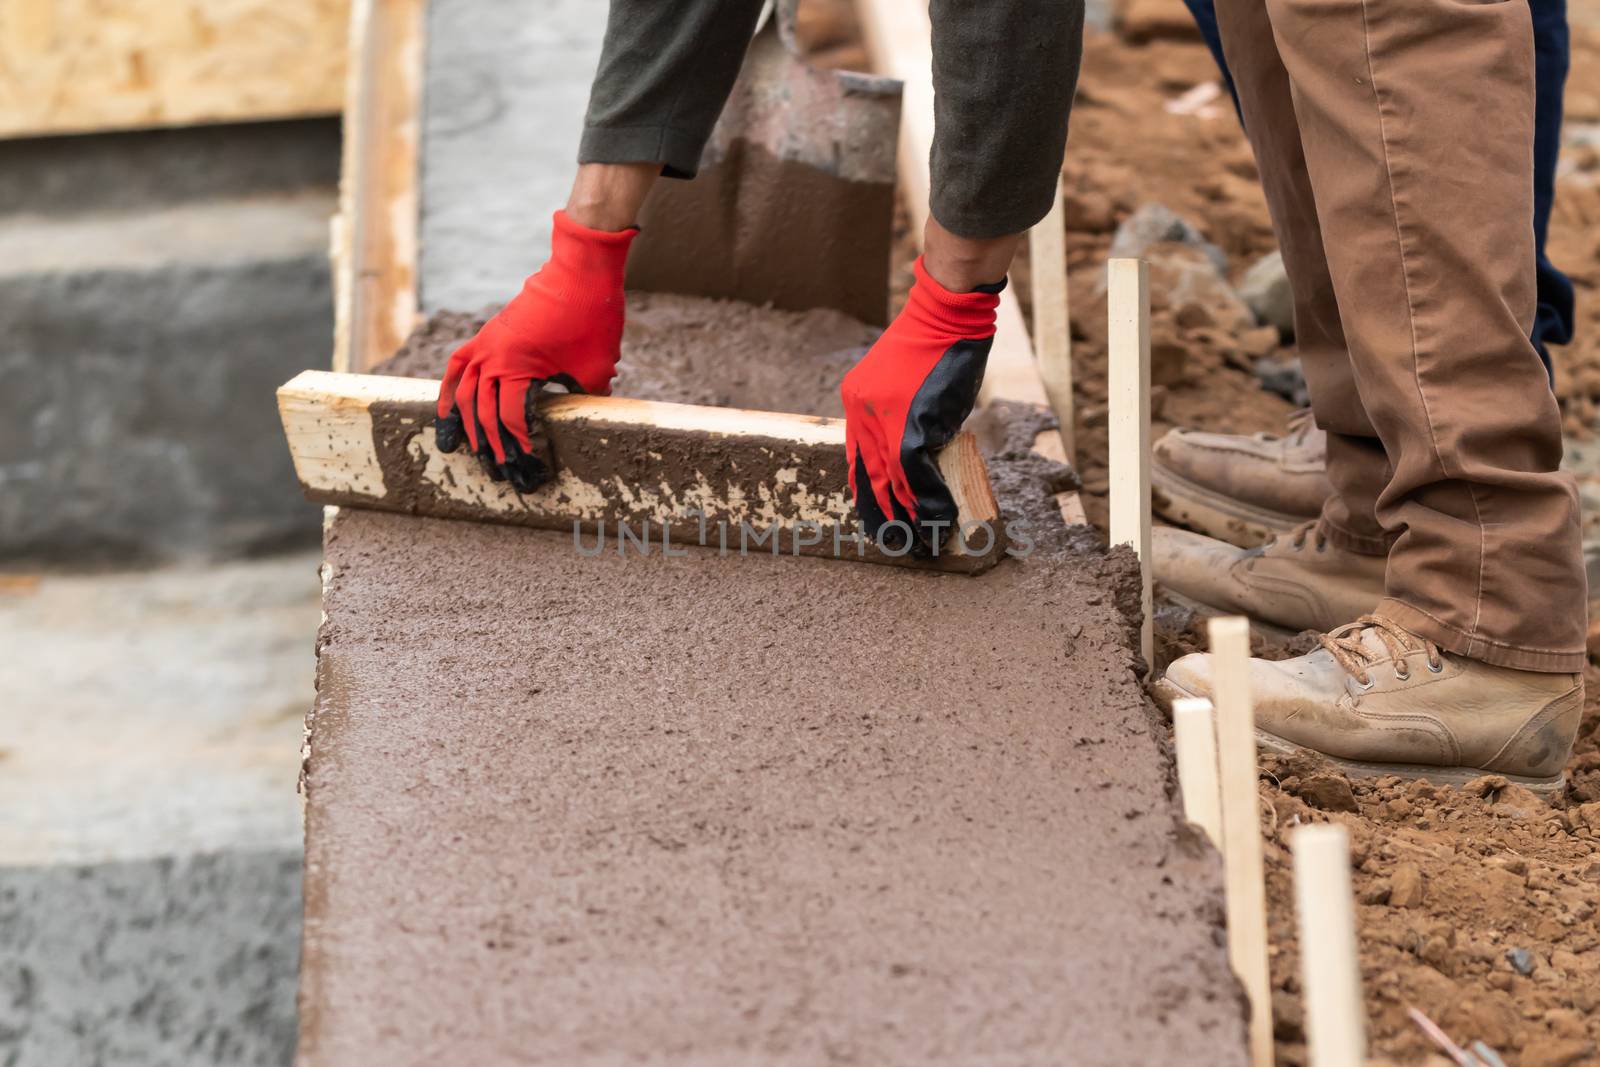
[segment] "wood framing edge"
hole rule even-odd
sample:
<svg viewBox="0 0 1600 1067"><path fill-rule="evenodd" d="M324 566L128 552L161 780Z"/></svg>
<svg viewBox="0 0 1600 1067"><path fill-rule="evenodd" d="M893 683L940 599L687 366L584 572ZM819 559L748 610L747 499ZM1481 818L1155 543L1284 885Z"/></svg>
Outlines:
<svg viewBox="0 0 1600 1067"><path fill-rule="evenodd" d="M439 384L429 380L311 370L302 372L277 390L279 412L298 478L309 499L321 503L431 514L413 485L395 485L394 479L424 479L423 465L392 462L380 455L384 420L408 422L414 435L431 435L431 416ZM747 439L755 449L831 458L837 489L827 497L827 509L838 525L851 524L842 478L845 438L843 420L781 413L680 404L626 398L558 395L540 401L544 424L553 438L564 434L603 446L618 432L690 434L696 439ZM968 554L955 547L941 565L954 570L979 571L997 562L1004 548L1003 522L981 451L973 434L962 432L939 454L938 463L956 501L962 524L988 524L995 533L983 550ZM449 468L432 475L457 501L441 512L448 517L528 524L526 510L508 502L509 489L491 481L470 456L432 457ZM780 519L816 520L816 511L804 516L781 515L781 493L762 501L770 513L773 499L779 501ZM586 485L578 496L595 508L595 488ZM878 562L914 562L893 557Z"/></svg>
<svg viewBox="0 0 1600 1067"><path fill-rule="evenodd" d="M339 207L330 232L335 314L332 366L336 370L365 370L392 354L412 329L417 313L418 181L425 0L351 0Z"/></svg>

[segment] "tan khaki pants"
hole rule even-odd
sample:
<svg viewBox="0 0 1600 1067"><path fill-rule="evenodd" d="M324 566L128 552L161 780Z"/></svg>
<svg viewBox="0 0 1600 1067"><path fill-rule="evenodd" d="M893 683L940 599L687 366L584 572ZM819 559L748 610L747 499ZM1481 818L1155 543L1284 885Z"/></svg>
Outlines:
<svg viewBox="0 0 1600 1067"><path fill-rule="evenodd" d="M1328 474L1336 490L1321 520L1329 539L1356 552L1389 553L1382 614L1454 653L1514 668L1568 673L1583 667L1586 595L1575 482L1558 468L1562 452L1558 410L1529 333L1536 304L1532 224L1533 44L1527 0L1216 0L1220 29L1293 288L1298 342L1317 421L1329 434Z"/></svg>

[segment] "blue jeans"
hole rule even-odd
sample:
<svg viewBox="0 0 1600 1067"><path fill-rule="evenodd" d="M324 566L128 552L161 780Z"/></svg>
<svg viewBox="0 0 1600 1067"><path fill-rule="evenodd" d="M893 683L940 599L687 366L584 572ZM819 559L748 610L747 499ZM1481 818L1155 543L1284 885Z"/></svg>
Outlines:
<svg viewBox="0 0 1600 1067"><path fill-rule="evenodd" d="M1565 0L1530 0L1535 44L1536 86L1534 188L1534 222L1537 253L1537 310L1531 338L1548 370L1551 364L1546 344L1565 344L1571 341L1574 321L1574 289L1568 278L1549 261L1545 248L1555 189L1555 178L1561 138L1564 88L1570 62L1570 44ZM1233 94L1234 88L1222 50L1213 0L1184 0L1219 67L1225 87Z"/></svg>

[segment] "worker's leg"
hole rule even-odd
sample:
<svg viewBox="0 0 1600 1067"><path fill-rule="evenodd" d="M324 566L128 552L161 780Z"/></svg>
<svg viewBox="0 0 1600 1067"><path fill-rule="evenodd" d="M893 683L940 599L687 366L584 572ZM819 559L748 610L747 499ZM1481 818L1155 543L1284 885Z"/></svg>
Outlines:
<svg viewBox="0 0 1600 1067"><path fill-rule="evenodd" d="M623 277L638 211L658 174L690 178L735 81L761 9L762 0L688 0L673 4L636 0L613 0L580 146L580 165L566 209L555 216L550 257L503 309L450 358L439 396L435 439L445 453L467 444L496 479L509 479L518 491L530 491L553 476L548 444L538 427L536 399L549 382L590 393L608 393L619 357L624 314Z"/></svg>
<svg viewBox="0 0 1600 1067"><path fill-rule="evenodd" d="M954 238L978 241L1017 236L1044 217L1051 205L1064 154L1069 114L1081 59L1084 1L1038 2L1034 0L931 0L935 134L931 154L930 235L935 226Z"/></svg>
<svg viewBox="0 0 1600 1067"><path fill-rule="evenodd" d="M1229 92L1237 109L1238 103L1237 95L1222 46L1214 0L1184 0L1186 5L1207 47L1217 64L1224 88Z"/></svg>
<svg viewBox="0 0 1600 1067"><path fill-rule="evenodd" d="M1248 551L1182 531L1158 531L1153 547L1155 572L1164 588L1200 603L1286 628L1330 630L1373 610L1383 598L1387 548L1391 538L1377 522L1376 502L1389 477L1387 457L1363 407L1324 253L1323 239L1285 69L1277 57L1271 27L1261 0L1218 0L1217 11L1224 45L1231 58L1239 101L1256 156L1291 286L1297 343L1318 422L1326 431L1328 485L1318 522L1293 528L1293 516L1280 516L1286 531L1260 550ZM1261 512L1286 510L1250 491L1249 477L1280 461L1286 469L1310 467L1299 436L1280 442L1275 458L1268 441L1197 434L1193 452L1205 462L1190 466L1185 483L1236 484L1234 498L1258 497ZM1158 445L1155 467L1165 469L1171 460Z"/></svg>
<svg viewBox="0 0 1600 1067"><path fill-rule="evenodd" d="M579 149L579 162L608 164L655 163L666 176L688 178L697 173L702 151L734 85L762 7L762 0L689 0L679 3L663 3L658 0L611 0L608 21Z"/></svg>
<svg viewBox="0 0 1600 1067"><path fill-rule="evenodd" d="M933 457L960 427L974 405L993 338L1000 290L1021 234L1046 215L1053 200L1064 151L1067 123L1081 52L1083 0L1054 3L1031 0L931 0L935 134L931 154L930 211L921 258L904 308L842 382L850 482L856 509L869 536L891 549L907 541L934 552L958 513Z"/></svg>
<svg viewBox="0 0 1600 1067"><path fill-rule="evenodd" d="M1328 541L1343 550L1366 554L1385 554L1392 538L1377 521L1377 497L1388 480L1388 458L1364 407L1349 352L1324 248L1317 201L1314 197L1287 73L1277 54L1270 22L1260 0L1224 0L1217 8L1226 54L1241 58L1231 64L1246 126L1255 153L1293 294L1296 341L1318 425L1327 432L1328 474L1334 491L1323 507L1321 529Z"/></svg>
<svg viewBox="0 0 1600 1067"><path fill-rule="evenodd" d="M1570 60L1570 38L1565 0L1530 0L1533 25L1536 92L1534 143L1534 223L1537 246L1537 309L1531 338L1549 370L1550 362L1547 345L1570 343L1574 320L1574 288L1564 273L1553 265L1546 254L1546 241L1555 192L1556 171L1561 143L1564 91Z"/></svg>
<svg viewBox="0 0 1600 1067"><path fill-rule="evenodd" d="M1156 505L1165 517L1245 548L1274 532L1287 530L1318 514L1331 491L1326 478L1326 437L1314 422L1297 422L1283 438L1273 439L1175 429L1156 443L1151 473L1159 491ZM1570 342L1574 318L1574 291L1571 282L1549 259L1546 248L1560 144L1564 86L1569 64L1569 35L1565 0L1531 0L1535 50L1534 223L1537 246L1537 311L1530 336L1549 372L1549 345ZM1217 60L1224 83L1233 91L1233 83L1221 45L1214 0L1185 0L1200 31Z"/></svg>
<svg viewBox="0 0 1600 1067"><path fill-rule="evenodd" d="M1534 93L1532 28L1526 0L1470 5L1447 0L1266 0L1273 38L1289 78L1293 108L1359 398L1393 466L1376 512L1393 541L1381 613L1451 653L1522 670L1569 672L1583 667L1585 593L1575 483L1558 469L1562 450L1558 410L1529 335L1534 312L1533 159ZM1246 59L1224 16L1224 41L1244 98ZM1330 451L1330 476L1338 486L1348 457ZM1246 103L1246 121L1254 139L1265 135ZM1256 8L1256 0L1227 0L1230 11ZM1274 218L1281 231L1294 232L1296 219ZM1263 171L1284 169L1263 158Z"/></svg>

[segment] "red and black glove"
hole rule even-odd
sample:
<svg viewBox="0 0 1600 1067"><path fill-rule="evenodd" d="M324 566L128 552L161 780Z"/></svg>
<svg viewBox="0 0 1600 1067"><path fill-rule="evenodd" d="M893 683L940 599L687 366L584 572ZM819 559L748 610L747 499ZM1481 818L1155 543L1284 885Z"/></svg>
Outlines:
<svg viewBox="0 0 1600 1067"><path fill-rule="evenodd" d="M537 432L535 405L544 384L555 381L570 391L608 396L619 357L624 320L623 274L628 251L638 229L613 232L589 229L556 212L550 258L507 305L449 359L438 402L436 434L440 451L455 452L464 438L495 480L509 480L518 491L532 491L555 474L547 444Z"/></svg>
<svg viewBox="0 0 1600 1067"><path fill-rule="evenodd" d="M889 550L936 554L957 521L957 506L936 465L936 453L955 435L975 404L995 330L996 310L1005 280L965 293L949 292L927 273L920 257L914 265L915 280L904 308L842 382L841 391L846 417L846 442L850 484L857 513L868 536Z"/></svg>

